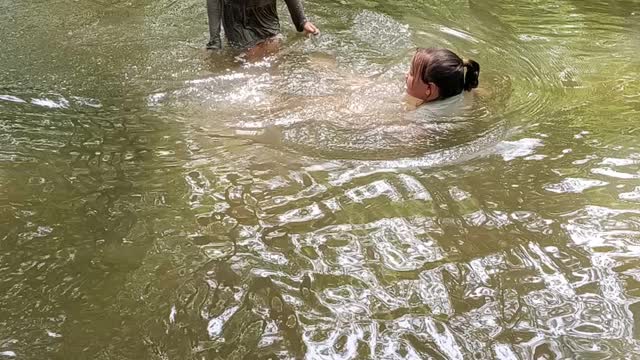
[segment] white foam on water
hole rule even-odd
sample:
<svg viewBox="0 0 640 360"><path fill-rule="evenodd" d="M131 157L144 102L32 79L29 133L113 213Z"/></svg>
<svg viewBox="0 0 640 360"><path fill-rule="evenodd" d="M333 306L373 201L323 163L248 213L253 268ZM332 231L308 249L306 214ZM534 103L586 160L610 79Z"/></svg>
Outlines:
<svg viewBox="0 0 640 360"><path fill-rule="evenodd" d="M224 325L239 308L239 306L234 306L225 310L220 316L210 319L207 327L207 331L210 338L216 338L221 337Z"/></svg>
<svg viewBox="0 0 640 360"><path fill-rule="evenodd" d="M640 186L634 189L634 190L630 192L620 193L618 197L622 200L629 201L640 202Z"/></svg>
<svg viewBox="0 0 640 360"><path fill-rule="evenodd" d="M160 105L160 102L166 97L166 93L154 93L156 94L152 94L147 97L147 106L152 107Z"/></svg>
<svg viewBox="0 0 640 360"><path fill-rule="evenodd" d="M96 108L102 108L102 105L100 101L96 99L89 98L83 97L73 96L70 98L74 100L76 104L89 107Z"/></svg>
<svg viewBox="0 0 640 360"><path fill-rule="evenodd" d="M475 38L469 34L458 29L454 29L449 27L444 26L440 26L439 30L444 33L472 42L476 43L480 42Z"/></svg>
<svg viewBox="0 0 640 360"><path fill-rule="evenodd" d="M62 336L61 334L53 332L49 330L46 330L48 336L54 338L61 338Z"/></svg>
<svg viewBox="0 0 640 360"><path fill-rule="evenodd" d="M640 164L639 160L630 159L618 158L604 158L600 164L600 165L621 166L627 166L631 165Z"/></svg>
<svg viewBox="0 0 640 360"><path fill-rule="evenodd" d="M610 168L595 168L590 171L594 174L602 175L619 179L624 179L628 180L633 179L640 179L640 174L636 173L637 174L634 174L623 172L616 171Z"/></svg>
<svg viewBox="0 0 640 360"><path fill-rule="evenodd" d="M169 317L169 321L171 324L175 324L177 312L175 305L174 304L171 308L171 311Z"/></svg>
<svg viewBox="0 0 640 360"><path fill-rule="evenodd" d="M504 161L511 161L517 158L526 157L533 154L536 148L544 146L542 140L533 138L525 138L515 141L502 141L496 145L496 152L503 157Z"/></svg>
<svg viewBox="0 0 640 360"><path fill-rule="evenodd" d="M35 105L54 109L59 108L63 108L65 109L69 107L69 101L63 98L61 98L57 101L46 98L45 98L40 99L36 98L31 100L31 103Z"/></svg>
<svg viewBox="0 0 640 360"><path fill-rule="evenodd" d="M20 98L10 95L0 95L0 100L5 101L7 101L17 103L26 103L26 101Z"/></svg>
<svg viewBox="0 0 640 360"><path fill-rule="evenodd" d="M355 17L352 32L358 39L383 52L388 52L411 47L411 33L408 25L403 24L384 14L365 10L360 13Z"/></svg>
<svg viewBox="0 0 640 360"><path fill-rule="evenodd" d="M548 191L556 193L581 193L591 188L600 187L608 185L608 183L604 181L596 180L592 179L576 178L567 178L559 183L546 186L545 189Z"/></svg>

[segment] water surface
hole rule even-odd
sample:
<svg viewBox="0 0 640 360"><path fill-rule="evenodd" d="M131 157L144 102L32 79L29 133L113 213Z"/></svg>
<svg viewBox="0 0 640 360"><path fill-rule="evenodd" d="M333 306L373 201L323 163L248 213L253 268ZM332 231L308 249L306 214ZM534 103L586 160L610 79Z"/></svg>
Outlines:
<svg viewBox="0 0 640 360"><path fill-rule="evenodd" d="M0 358L35 359L484 359L634 358L639 355L640 223L640 2L634 0L466 1L306 1L307 13L324 32L320 38L303 39L285 22L285 44L280 54L256 63L239 62L233 53L206 54L206 14L201 1L21 1L0 1L0 283ZM481 91L452 107L433 107L406 114L400 102L408 62L416 47L445 46L482 64Z"/></svg>

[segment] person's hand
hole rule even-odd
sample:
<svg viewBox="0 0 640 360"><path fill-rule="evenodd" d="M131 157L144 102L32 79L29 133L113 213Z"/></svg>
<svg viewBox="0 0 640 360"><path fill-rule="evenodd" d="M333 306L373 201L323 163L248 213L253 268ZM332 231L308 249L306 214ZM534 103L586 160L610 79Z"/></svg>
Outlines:
<svg viewBox="0 0 640 360"><path fill-rule="evenodd" d="M309 35L309 34L313 35L317 35L321 32L320 31L314 24L309 21L307 21L304 25L304 31L305 35Z"/></svg>

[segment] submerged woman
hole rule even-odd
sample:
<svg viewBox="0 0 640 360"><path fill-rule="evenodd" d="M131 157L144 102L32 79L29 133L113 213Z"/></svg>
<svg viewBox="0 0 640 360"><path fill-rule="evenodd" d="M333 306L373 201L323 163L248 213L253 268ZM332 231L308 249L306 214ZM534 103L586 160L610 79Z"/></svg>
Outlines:
<svg viewBox="0 0 640 360"><path fill-rule="evenodd" d="M364 159L386 159L419 156L456 142L468 140L467 135L474 136L474 131L460 134L460 130L473 123L465 116L467 107L464 103L473 98L459 95L478 87L480 67L474 60L464 60L450 50L442 49L418 49L412 61L410 70L406 78L406 100L411 110L420 107L418 111L403 111L398 98L398 83L380 80L379 76L373 77L352 76L338 69L324 78L339 80L335 88L342 89L331 95L322 94L299 99L304 103L296 103L296 109L304 108L295 115L301 121L280 121L284 113L287 120L291 109L277 109L278 117L265 119L236 127L235 134L239 136L247 136L260 142L293 148L316 156L320 155L335 158ZM315 65L311 71L318 71Z"/></svg>
<svg viewBox="0 0 640 360"><path fill-rule="evenodd" d="M425 103L446 99L460 94L464 91L470 91L478 87L479 81L480 65L472 60L464 60L448 49L432 48L422 48L417 50L413 58L410 70L406 77L407 93L407 103L412 106L417 107Z"/></svg>
<svg viewBox="0 0 640 360"><path fill-rule="evenodd" d="M247 53L255 53L275 51L278 45L277 36L280 32L280 25L277 11L276 0L207 0L207 5L210 35L210 40L207 45L207 49L219 49L223 46L220 36L221 24L224 30L229 45L234 48L247 51ZM293 21L296 27L297 31L314 34L319 32L318 28L306 19L301 0L285 0Z"/></svg>

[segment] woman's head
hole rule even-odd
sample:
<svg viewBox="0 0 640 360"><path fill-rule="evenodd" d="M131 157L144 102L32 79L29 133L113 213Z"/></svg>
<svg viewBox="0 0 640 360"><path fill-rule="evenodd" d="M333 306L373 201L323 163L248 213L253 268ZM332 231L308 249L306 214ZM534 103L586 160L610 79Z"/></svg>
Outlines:
<svg viewBox="0 0 640 360"><path fill-rule="evenodd" d="M448 98L460 94L464 90L469 91L478 86L478 80L480 69L479 64L472 60L464 60L450 50L437 48L430 48L426 49L418 49L412 60L411 68L407 76L407 93L411 96L426 102Z"/></svg>

